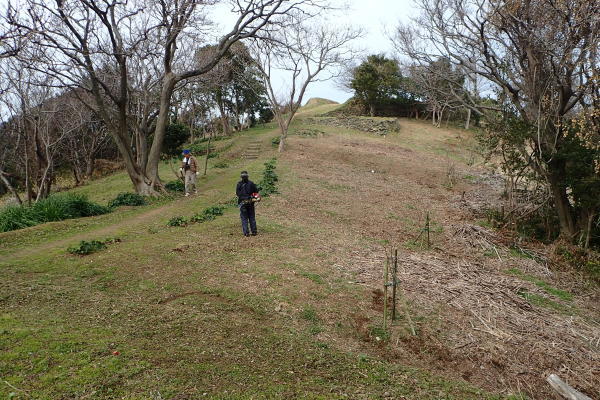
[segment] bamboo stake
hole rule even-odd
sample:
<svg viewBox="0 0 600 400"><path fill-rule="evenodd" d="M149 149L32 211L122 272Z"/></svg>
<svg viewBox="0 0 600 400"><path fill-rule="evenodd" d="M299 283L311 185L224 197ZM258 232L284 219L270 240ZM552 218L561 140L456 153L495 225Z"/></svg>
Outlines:
<svg viewBox="0 0 600 400"><path fill-rule="evenodd" d="M430 221L429 212L427 212L426 221L427 240L427 247L429 250L430 246Z"/></svg>
<svg viewBox="0 0 600 400"><path fill-rule="evenodd" d="M393 284L392 289L393 287L393 293L392 298L393 296L392 320L395 321L396 319L396 310L397 288L397 255L398 251L399 250L395 249L393 260L393 265L392 274Z"/></svg>
<svg viewBox="0 0 600 400"><path fill-rule="evenodd" d="M383 316L383 325L384 331L387 327L387 305L388 289L389 267L389 263L390 259L386 251L386 260L384 274L384 295Z"/></svg>

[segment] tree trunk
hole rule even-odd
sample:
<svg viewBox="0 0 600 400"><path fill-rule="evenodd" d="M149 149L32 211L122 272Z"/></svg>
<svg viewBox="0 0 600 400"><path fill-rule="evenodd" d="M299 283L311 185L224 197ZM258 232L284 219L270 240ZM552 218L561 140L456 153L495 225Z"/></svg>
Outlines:
<svg viewBox="0 0 600 400"><path fill-rule="evenodd" d="M17 203L21 205L22 201L17 191L12 185L6 176L5 177L6 173L1 170L0 171L0 178L9 191L10 191L17 202Z"/></svg>
<svg viewBox="0 0 600 400"><path fill-rule="evenodd" d="M563 172L561 172L561 165L556 165L556 163L551 163L547 165L553 169L548 175L547 178L553 198L560 225L560 235L571 241L573 241L577 235L578 229L574 219L572 207L569 201L564 180L564 165L562 165Z"/></svg>
<svg viewBox="0 0 600 400"><path fill-rule="evenodd" d="M154 136L148 156L148 160L145 167L146 176L151 179L150 185L154 186L161 183L158 174L158 168L160 160L160 156L164 139L166 127L168 120L172 95L176 82L175 78L172 73L165 75L161 93L159 113L157 118ZM140 166L143 170L144 165Z"/></svg>
<svg viewBox="0 0 600 400"><path fill-rule="evenodd" d="M277 119L280 130L281 135L280 136L280 140L278 148L279 153L280 152L284 152L285 150L285 141L286 141L289 128L289 125L293 116L293 111L290 111L290 116L288 120L284 119L283 115L281 115L277 116Z"/></svg>
<svg viewBox="0 0 600 400"><path fill-rule="evenodd" d="M373 117L375 117L376 113L375 105L374 104L370 104L369 107L370 116Z"/></svg>
<svg viewBox="0 0 600 400"><path fill-rule="evenodd" d="M593 212L590 212L588 218L585 231L586 236L585 237L585 241L584 248L587 249L589 248L591 233L593 222L595 215Z"/></svg>
<svg viewBox="0 0 600 400"><path fill-rule="evenodd" d="M94 156L91 156L87 159L86 163L86 165L85 178L91 181L95 166L95 158Z"/></svg>
<svg viewBox="0 0 600 400"><path fill-rule="evenodd" d="M467 109L467 116L465 124L465 130L468 130L470 125L471 113L471 108Z"/></svg>

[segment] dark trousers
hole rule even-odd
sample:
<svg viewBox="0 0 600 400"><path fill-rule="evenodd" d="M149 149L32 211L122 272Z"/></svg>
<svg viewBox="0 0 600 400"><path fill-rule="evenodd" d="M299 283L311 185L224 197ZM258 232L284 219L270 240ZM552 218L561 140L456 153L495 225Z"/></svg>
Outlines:
<svg viewBox="0 0 600 400"><path fill-rule="evenodd" d="M251 232L252 234L256 234L257 230L255 216L255 208L254 204L241 204L240 207L240 214L243 232L246 237ZM248 228L248 222L250 226L250 232Z"/></svg>

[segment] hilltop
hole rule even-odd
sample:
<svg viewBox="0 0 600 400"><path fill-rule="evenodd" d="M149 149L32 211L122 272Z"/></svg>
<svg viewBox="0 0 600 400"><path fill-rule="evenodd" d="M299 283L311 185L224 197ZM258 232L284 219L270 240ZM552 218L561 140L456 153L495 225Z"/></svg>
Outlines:
<svg viewBox="0 0 600 400"><path fill-rule="evenodd" d="M554 372L591 397L598 397L600 353L596 338L600 337L598 301L600 290L582 277L550 268L550 248L523 241L519 247L489 225L484 210L502 194L502 179L486 168L476 153L473 133L455 128L433 128L429 122L405 119L361 118L360 125L324 115L341 105L324 99L310 99L291 126L287 152L279 154L270 142L278 134L274 124L251 129L219 144L224 150L200 182L199 197L163 199L141 207L123 207L107 215L47 224L0 235L1 317L0 388L1 397L28 395L43 398L157 398L167 399L222 398L482 399L555 398L544 377ZM264 199L256 209L260 235L250 239L241 237L237 209L229 205L240 169L248 169L253 180L260 181L266 160L277 158L278 193ZM387 251L399 251L399 317L389 329L382 329L383 275ZM130 186L125 173L117 173L75 190L103 204ZM224 207L224 215L185 227L166 226L173 217L189 217L216 204ZM119 238L105 250L86 256L73 256L65 250L83 240L110 238ZM430 220L430 247L425 246L423 229ZM244 157L249 146L256 150L256 159ZM164 163L161 173L167 177L170 168Z"/></svg>

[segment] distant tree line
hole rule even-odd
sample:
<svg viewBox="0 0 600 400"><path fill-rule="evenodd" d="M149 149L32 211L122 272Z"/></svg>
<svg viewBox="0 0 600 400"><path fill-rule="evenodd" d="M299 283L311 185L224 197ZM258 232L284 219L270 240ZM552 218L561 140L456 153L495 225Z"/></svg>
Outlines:
<svg viewBox="0 0 600 400"><path fill-rule="evenodd" d="M18 202L22 201L19 193L25 192L29 203L44 198L52 191L58 174L70 170L77 185L92 177L98 158L118 159L128 173L135 191L143 195L158 195L164 190L158 171L158 163L165 154L175 155L182 144L216 134L226 135L275 118L281 131L281 151L289 124L302 101L308 85L341 64L352 53L347 44L361 33L347 28L328 29L323 10L335 11L326 1L300 0L246 0L235 2L232 11L237 19L224 33L216 31L209 15L218 2L199 2L195 0L149 0L92 2L75 0L51 2L25 0L16 5L9 0L0 14L0 165L0 190L11 191ZM278 87L274 69L291 72L289 85Z"/></svg>
<svg viewBox="0 0 600 400"><path fill-rule="evenodd" d="M560 237L587 247L593 242L600 244L600 88L600 19L594 2L579 0L557 2L552 0L512 1L500 2L492 0L416 0L421 13L409 24L399 26L392 38L399 55L408 61L404 65L417 88L416 92L428 105L433 120L438 126L445 110L466 109L485 124L479 136L487 156L499 163L508 181L507 196L520 187L529 189L538 188L539 195L533 204L517 205L507 213L513 218L529 218L540 210L550 210L551 214L543 217L546 238Z"/></svg>

